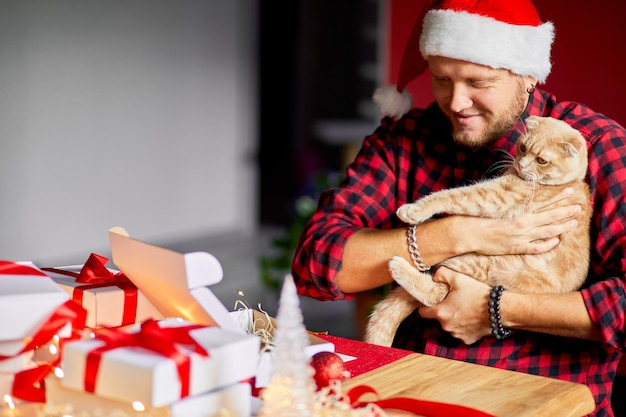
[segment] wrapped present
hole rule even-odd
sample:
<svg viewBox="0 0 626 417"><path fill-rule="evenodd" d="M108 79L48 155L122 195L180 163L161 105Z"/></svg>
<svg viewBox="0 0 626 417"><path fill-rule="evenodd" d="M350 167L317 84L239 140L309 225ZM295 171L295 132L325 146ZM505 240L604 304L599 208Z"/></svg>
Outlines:
<svg viewBox="0 0 626 417"><path fill-rule="evenodd" d="M73 318L66 317L67 322L61 329L56 330L57 323L52 323L50 319L59 320L58 314L54 314L50 318L35 334L22 339L0 341L0 372L13 372L17 370L12 366L22 363L27 367L17 366L23 369L28 368L31 361L40 362L45 362L51 354L44 352L50 348L50 343L58 346L60 339L68 339L74 337L73 332ZM66 310L64 305L56 312ZM13 365L8 366L9 360ZM80 307L76 305L76 310ZM11 369L4 368L10 366Z"/></svg>
<svg viewBox="0 0 626 417"><path fill-rule="evenodd" d="M69 296L46 274L32 266L8 261L0 261L0 341L17 341L22 340L36 332L38 328L42 326L54 311L69 300Z"/></svg>
<svg viewBox="0 0 626 417"><path fill-rule="evenodd" d="M87 260L84 265L74 265L49 268L42 268L72 299L87 310L87 319L86 326L92 328L123 326L132 324L150 319L161 319L165 317L122 272L106 267L108 258L92 253Z"/></svg>
<svg viewBox="0 0 626 417"><path fill-rule="evenodd" d="M245 417L250 417L251 413L250 401L245 400L250 397L250 385L246 383L237 383L209 392L188 397L161 407L134 407L132 403L105 398L94 394L64 387L56 376L50 375L46 380L46 403L43 410L46 415L69 415L80 416L85 415L100 416L112 416L117 415L129 417L210 417L214 416Z"/></svg>
<svg viewBox="0 0 626 417"><path fill-rule="evenodd" d="M235 332L243 333L240 327L232 319L223 303L214 295L209 286L219 283L223 276L223 270L219 261L211 254L204 252L180 253L153 245L131 238L123 228L116 227L109 230L109 235L113 262L166 317L178 317L194 323L220 327Z"/></svg>
<svg viewBox="0 0 626 417"><path fill-rule="evenodd" d="M183 398L208 392L254 377L258 360L260 344L258 338L246 334L232 332L215 326L211 327L174 319L167 319L159 321L150 320L130 329L114 328L96 329L94 339L69 342L64 345L61 367L65 374L61 382L64 387L96 394L106 398L128 402L139 401L149 407L159 407L169 405Z"/></svg>

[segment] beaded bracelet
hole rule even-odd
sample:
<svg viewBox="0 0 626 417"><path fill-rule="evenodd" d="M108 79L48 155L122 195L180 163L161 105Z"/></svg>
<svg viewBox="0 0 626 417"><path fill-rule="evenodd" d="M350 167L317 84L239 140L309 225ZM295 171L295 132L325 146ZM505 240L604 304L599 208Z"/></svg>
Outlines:
<svg viewBox="0 0 626 417"><path fill-rule="evenodd" d="M430 270L430 266L426 265L421 257L416 240L416 225L410 225L406 233L407 238L408 250L413 261L415 265L419 271L424 272Z"/></svg>
<svg viewBox="0 0 626 417"><path fill-rule="evenodd" d="M511 335L512 331L509 329L505 329L501 320L500 305L501 297L504 291L504 286L498 285L493 287L490 293L488 302L489 312L489 320L492 334L496 339L501 340Z"/></svg>

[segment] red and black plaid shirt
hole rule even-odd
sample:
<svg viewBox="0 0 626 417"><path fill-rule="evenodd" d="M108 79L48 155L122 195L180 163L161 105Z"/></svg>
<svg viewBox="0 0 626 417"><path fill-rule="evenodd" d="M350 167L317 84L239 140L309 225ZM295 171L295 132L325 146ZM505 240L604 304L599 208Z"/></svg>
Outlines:
<svg viewBox="0 0 626 417"><path fill-rule="evenodd" d="M626 228L623 219L626 215L626 130L617 123L579 103L557 102L554 96L538 89L531 96L522 120L531 115L549 116L565 120L581 132L588 142L589 154L589 180L594 206L594 212L591 230L593 242L589 275L582 294L591 319L602 331L604 343L519 331L503 342L489 336L471 345L466 345L442 330L436 320L423 320L415 313L404 321L397 332L394 346L443 357L587 384L594 395L597 405L594 416L613 416L610 401L612 383L625 341L626 304L625 287L626 255ZM351 295L340 292L333 280L341 267L344 247L349 237L357 230L364 228L388 229L401 226L394 212L401 205L442 189L460 186L491 176L489 168L505 158L503 151L511 153L523 127L520 121L507 135L488 147L474 150L456 145L450 137L448 123L435 104L426 109L415 109L397 122L385 117L377 130L365 139L356 160L347 168L345 181L338 187L327 190L322 194L318 208L305 228L293 261L292 271L300 294L322 300L348 299Z"/></svg>

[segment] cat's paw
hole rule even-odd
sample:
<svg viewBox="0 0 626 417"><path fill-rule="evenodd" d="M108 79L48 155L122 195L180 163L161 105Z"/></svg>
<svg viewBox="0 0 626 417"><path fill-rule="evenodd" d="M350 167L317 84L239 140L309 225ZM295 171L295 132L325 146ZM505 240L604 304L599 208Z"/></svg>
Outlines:
<svg viewBox="0 0 626 417"><path fill-rule="evenodd" d="M437 304L443 300L447 294L449 288L447 284L434 282L431 275L427 273L418 271L410 262L399 256L394 256L388 263L388 269L392 277L406 292L423 305L430 306Z"/></svg>
<svg viewBox="0 0 626 417"><path fill-rule="evenodd" d="M419 224L429 219L433 215L430 213L425 213L422 209L424 205L417 202L407 203L399 207L396 211L396 213L400 220L406 223L413 224Z"/></svg>
<svg viewBox="0 0 626 417"><path fill-rule="evenodd" d="M417 271L413 265L412 265L403 258L399 256L394 256L388 262L388 269L392 277L398 284L400 284L402 287L405 281L410 282L413 278Z"/></svg>

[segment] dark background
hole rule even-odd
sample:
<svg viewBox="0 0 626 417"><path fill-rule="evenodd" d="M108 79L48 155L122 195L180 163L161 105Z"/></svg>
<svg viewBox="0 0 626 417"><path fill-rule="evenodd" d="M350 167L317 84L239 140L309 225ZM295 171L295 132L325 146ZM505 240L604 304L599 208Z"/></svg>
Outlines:
<svg viewBox="0 0 626 417"><path fill-rule="evenodd" d="M360 100L369 99L377 83L359 75L359 65L365 61L376 62L376 44L364 35L368 25L376 25L379 2L347 0L338 1L312 0L306 1L272 2L259 2L260 14L259 60L260 64L260 143L261 197L260 220L263 225L287 225L293 215L293 199L308 192L316 172L341 169L340 148L323 143L316 135L314 127L318 120L340 120L360 118L357 107Z"/></svg>

